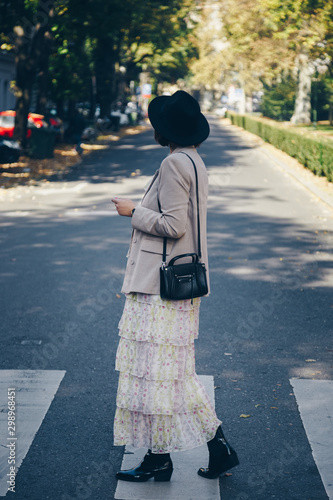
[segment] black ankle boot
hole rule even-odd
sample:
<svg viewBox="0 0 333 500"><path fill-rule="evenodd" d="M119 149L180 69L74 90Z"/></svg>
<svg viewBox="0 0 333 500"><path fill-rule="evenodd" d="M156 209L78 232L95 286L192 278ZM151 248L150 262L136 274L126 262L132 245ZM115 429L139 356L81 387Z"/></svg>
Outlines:
<svg viewBox="0 0 333 500"><path fill-rule="evenodd" d="M132 469L117 472L116 478L120 480L136 482L143 482L147 481L154 476L155 481L170 481L173 470L173 465L169 454L152 454L150 449L148 452L141 463L136 467Z"/></svg>
<svg viewBox="0 0 333 500"><path fill-rule="evenodd" d="M207 443L209 451L209 463L208 468L201 468L197 471L199 475L206 478L213 479L217 477L224 472L238 465L239 461L236 452L230 444L226 440L222 430L221 426L218 427L215 437Z"/></svg>

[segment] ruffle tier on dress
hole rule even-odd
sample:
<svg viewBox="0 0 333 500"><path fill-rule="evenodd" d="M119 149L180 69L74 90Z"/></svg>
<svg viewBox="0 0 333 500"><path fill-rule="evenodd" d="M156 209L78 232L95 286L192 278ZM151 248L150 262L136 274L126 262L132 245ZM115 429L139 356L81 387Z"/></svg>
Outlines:
<svg viewBox="0 0 333 500"><path fill-rule="evenodd" d="M202 445L214 437L217 428L220 424L210 400L195 371L194 341L198 336L200 299L177 301L162 300L158 295L127 294L123 314L119 324L120 339L116 357L116 370L120 371L117 395L117 406L114 424L114 445L128 444L137 447L151 448L153 453L166 453L185 450Z"/></svg>

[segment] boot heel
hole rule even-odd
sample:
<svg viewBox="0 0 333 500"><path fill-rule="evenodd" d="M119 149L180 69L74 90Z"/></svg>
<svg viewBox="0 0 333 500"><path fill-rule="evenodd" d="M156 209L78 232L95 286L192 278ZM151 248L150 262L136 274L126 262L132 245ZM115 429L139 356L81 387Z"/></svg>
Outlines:
<svg viewBox="0 0 333 500"><path fill-rule="evenodd" d="M160 482L165 482L170 481L173 471L173 469L169 470L164 470L166 471L157 472L154 476L155 481Z"/></svg>
<svg viewBox="0 0 333 500"><path fill-rule="evenodd" d="M233 449L233 452L225 459L224 460L221 467L221 471L220 473L224 472L238 465L239 465L239 460L237 455L235 451Z"/></svg>
<svg viewBox="0 0 333 500"><path fill-rule="evenodd" d="M230 463L232 467L234 467L238 465L239 465L239 460L237 455L234 451L230 458Z"/></svg>

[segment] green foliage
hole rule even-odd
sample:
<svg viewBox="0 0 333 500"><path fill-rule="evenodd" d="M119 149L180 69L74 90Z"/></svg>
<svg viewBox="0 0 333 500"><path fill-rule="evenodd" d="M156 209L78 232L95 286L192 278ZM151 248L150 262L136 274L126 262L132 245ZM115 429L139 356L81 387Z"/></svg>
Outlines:
<svg viewBox="0 0 333 500"><path fill-rule="evenodd" d="M293 113L294 109L297 82L295 80L289 73L287 76L282 76L280 81L265 89L261 104L261 110L264 116L281 121L289 121Z"/></svg>
<svg viewBox="0 0 333 500"><path fill-rule="evenodd" d="M248 96L264 87L267 95L265 105L265 114L280 119L290 119L290 103L294 100L292 88L284 82L281 86L276 84L280 76L293 69L299 70L296 113L293 118L300 119L300 110L309 110L309 94L302 91L309 86L310 76L303 70L310 64L321 62L322 66L333 66L333 0L222 0L218 2L207 2L203 4L200 36L198 42L199 60L192 63L193 83L209 89L218 89L225 92L231 84L243 89ZM280 91L284 86L287 95L284 103ZM216 44L217 39L221 41L220 45ZM211 11L214 7L213 16Z"/></svg>
<svg viewBox="0 0 333 500"><path fill-rule="evenodd" d="M54 25L52 26L51 31L53 39L52 49L49 62L49 95L52 100L57 103L61 103L66 100L81 101L89 99L91 86L92 55L85 41L87 34L87 28L83 21L81 11L75 11L76 2L62 2L57 5Z"/></svg>
<svg viewBox="0 0 333 500"><path fill-rule="evenodd" d="M317 120L320 121L328 120L329 114L329 103L332 98L333 101L333 87L331 93L329 88L332 87L332 79L331 81L327 78L323 78L321 79L317 79L312 82L311 98L312 104L312 109L317 111Z"/></svg>
<svg viewBox="0 0 333 500"><path fill-rule="evenodd" d="M186 19L194 4L194 0L169 0L162 3L155 0L149 0L145 2L138 2L132 12L131 23L123 30L124 36L122 55L122 62L127 68L130 77L135 78L141 70L150 71L157 81L172 81L180 77L184 77L188 70L188 61L196 55L191 34L192 29Z"/></svg>
<svg viewBox="0 0 333 500"><path fill-rule="evenodd" d="M333 183L333 141L311 137L289 129L280 125L247 115L242 115L228 112L228 116L234 125L240 126L246 130L259 136L264 140L293 157L317 175L322 176L326 176L329 181Z"/></svg>
<svg viewBox="0 0 333 500"><path fill-rule="evenodd" d="M57 103L84 101L90 101L92 90L92 78L96 76L98 100L105 112L110 108L110 104L126 87L126 83L137 78L142 69L152 72L158 81L165 80L173 81L184 76L188 70L188 60L194 56L193 41L190 35L192 29L186 20L195 0L147 0L143 2L139 0L54 0L54 15L49 21L49 36L52 40L50 52L48 56L48 97ZM27 38L33 33L38 11L47 3L43 0L0 0L0 46L7 51L16 47L17 38L14 27L22 25Z"/></svg>

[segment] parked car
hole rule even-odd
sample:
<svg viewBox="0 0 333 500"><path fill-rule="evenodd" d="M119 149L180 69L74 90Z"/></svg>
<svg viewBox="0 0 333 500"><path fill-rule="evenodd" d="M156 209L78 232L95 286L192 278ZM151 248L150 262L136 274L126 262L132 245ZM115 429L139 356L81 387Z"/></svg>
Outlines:
<svg viewBox="0 0 333 500"><path fill-rule="evenodd" d="M0 164L11 163L17 162L21 153L19 144L15 141L3 138L0 137Z"/></svg>
<svg viewBox="0 0 333 500"><path fill-rule="evenodd" d="M2 137L13 138L15 121L16 112L12 110L5 111L0 111L0 136ZM37 127L35 128L47 127L48 125L44 119L44 116L39 114L33 113L29 113L28 118L28 128L27 137L29 138L31 134L31 128Z"/></svg>
<svg viewBox="0 0 333 500"><path fill-rule="evenodd" d="M52 109L45 115L44 119L47 123L48 124L50 129L55 133L55 139L58 143L59 142L63 141L64 137L64 126L63 122L57 115L56 110Z"/></svg>
<svg viewBox="0 0 333 500"><path fill-rule="evenodd" d="M214 110L215 114L220 117L224 118L225 117L228 110L226 106L222 104L219 104Z"/></svg>

